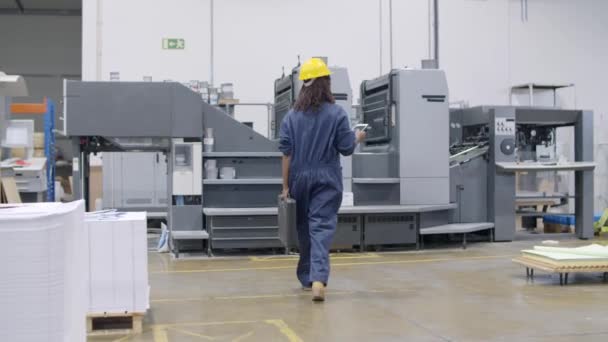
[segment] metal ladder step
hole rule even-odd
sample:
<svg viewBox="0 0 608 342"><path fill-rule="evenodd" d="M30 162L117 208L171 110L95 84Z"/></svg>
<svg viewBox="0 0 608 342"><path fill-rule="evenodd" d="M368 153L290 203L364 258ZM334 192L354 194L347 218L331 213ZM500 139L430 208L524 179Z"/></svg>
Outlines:
<svg viewBox="0 0 608 342"><path fill-rule="evenodd" d="M173 240L208 240L209 238L209 234L204 230L189 231L179 230L173 230L171 234Z"/></svg>

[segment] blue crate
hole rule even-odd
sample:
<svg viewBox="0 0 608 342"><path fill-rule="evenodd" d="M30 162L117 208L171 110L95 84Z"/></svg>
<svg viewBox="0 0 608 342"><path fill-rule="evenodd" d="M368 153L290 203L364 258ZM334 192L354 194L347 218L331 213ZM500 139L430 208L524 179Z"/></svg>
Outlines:
<svg viewBox="0 0 608 342"><path fill-rule="evenodd" d="M566 225L575 225L575 216L573 215L547 215L543 217L543 223L550 223ZM594 218L594 222L598 221L599 220L601 215L595 215Z"/></svg>

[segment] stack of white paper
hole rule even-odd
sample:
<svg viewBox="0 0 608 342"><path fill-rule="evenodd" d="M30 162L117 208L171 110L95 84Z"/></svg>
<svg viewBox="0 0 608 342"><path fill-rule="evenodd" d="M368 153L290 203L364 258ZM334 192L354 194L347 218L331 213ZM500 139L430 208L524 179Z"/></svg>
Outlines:
<svg viewBox="0 0 608 342"><path fill-rule="evenodd" d="M89 266L88 307L88 312L93 314L106 313L122 313L126 312L145 313L149 306L149 291L147 265L147 229L146 212L126 212L104 211L86 215L85 222L86 247L88 251L87 261Z"/></svg>
<svg viewBox="0 0 608 342"><path fill-rule="evenodd" d="M42 203L0 207L0 305L0 341L86 341L86 271L82 256L84 252L84 202L78 201L66 204L56 203Z"/></svg>

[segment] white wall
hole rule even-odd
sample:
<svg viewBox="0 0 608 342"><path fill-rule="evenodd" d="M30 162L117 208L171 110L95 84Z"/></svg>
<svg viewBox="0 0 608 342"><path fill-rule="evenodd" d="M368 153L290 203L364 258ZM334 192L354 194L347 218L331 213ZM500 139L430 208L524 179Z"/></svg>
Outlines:
<svg viewBox="0 0 608 342"><path fill-rule="evenodd" d="M446 71L450 93L450 101L467 101L470 105L481 104L504 104L508 102L509 74L509 31L508 2L504 0L476 1L463 0L440 1L439 17L440 31L440 67Z"/></svg>
<svg viewBox="0 0 608 342"><path fill-rule="evenodd" d="M601 162L596 179L596 210L608 205L608 156L608 105L602 84L608 77L605 62L608 58L608 2L601 0L529 0L528 22L520 21L520 0L441 0L440 5L440 66L447 71L451 101L465 101L472 105L509 103L509 88L514 84L532 82L576 84L576 104L578 108L588 108L595 111L596 160ZM382 0L382 26L378 1L318 0L214 0L215 35L214 68L215 83L234 82L236 97L245 102L273 102L273 81L280 76L282 67L288 70L296 64L298 54L305 58L315 55L328 55L331 64L348 67L353 90L357 95L360 82L389 70L388 0ZM209 38L210 0L133 0L128 2L116 0L90 0L83 3L83 68L86 79L95 79L96 55L91 49L101 48L100 69L102 79L108 79L110 71L120 71L121 80L140 80L147 74L158 80L167 78L184 82L194 79L208 80L210 75ZM393 2L393 66L418 66L421 59L428 58L428 0L397 1ZM255 122L257 131L266 132L266 109L260 108L237 112L237 119ZM161 50L162 37L186 38L186 49L182 51ZM100 31L96 27L98 1L102 8ZM562 102L573 106L571 93ZM383 48L381 61L379 50L381 43Z"/></svg>
<svg viewBox="0 0 608 342"><path fill-rule="evenodd" d="M122 1L118 0L92 0L83 2L83 80L109 80L110 72L120 72L120 81L142 81L144 76L151 76L155 82L167 79L184 82L192 80L204 80L209 78L209 0L181 0L177 1L153 0ZM186 50L162 50L162 38L184 38L186 42Z"/></svg>

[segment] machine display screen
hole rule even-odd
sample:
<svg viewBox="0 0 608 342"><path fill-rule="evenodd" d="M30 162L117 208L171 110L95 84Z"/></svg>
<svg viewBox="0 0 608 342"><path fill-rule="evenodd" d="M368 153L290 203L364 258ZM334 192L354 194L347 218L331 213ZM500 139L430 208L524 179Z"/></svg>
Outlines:
<svg viewBox="0 0 608 342"><path fill-rule="evenodd" d="M371 143L380 143L390 141L390 136L389 125L390 107L388 97L388 91L381 91L364 97L363 102L363 123L368 124L370 128L367 131L367 135L366 142Z"/></svg>

